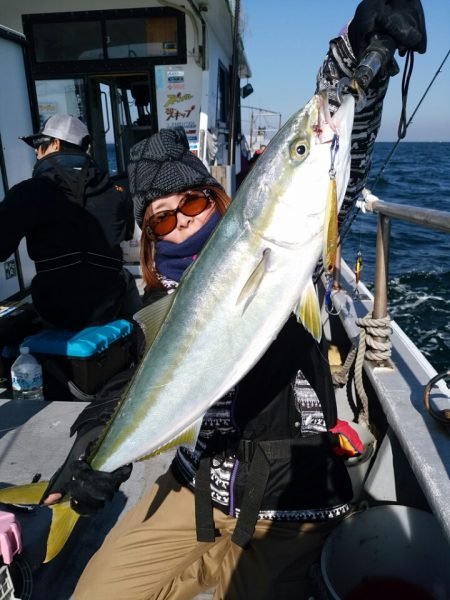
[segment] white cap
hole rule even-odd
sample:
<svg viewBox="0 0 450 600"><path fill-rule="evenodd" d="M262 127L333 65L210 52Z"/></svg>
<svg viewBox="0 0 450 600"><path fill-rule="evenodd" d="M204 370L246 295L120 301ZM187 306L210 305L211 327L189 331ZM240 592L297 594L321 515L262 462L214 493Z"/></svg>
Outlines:
<svg viewBox="0 0 450 600"><path fill-rule="evenodd" d="M30 352L30 348L26 346L22 346L21 348L20 346L20 350L21 354L29 354Z"/></svg>
<svg viewBox="0 0 450 600"><path fill-rule="evenodd" d="M66 114L55 114L46 121L39 133L28 136L24 136L20 138L34 148L34 140L46 136L68 142L82 147L84 139L89 136L89 132L85 124L77 118Z"/></svg>

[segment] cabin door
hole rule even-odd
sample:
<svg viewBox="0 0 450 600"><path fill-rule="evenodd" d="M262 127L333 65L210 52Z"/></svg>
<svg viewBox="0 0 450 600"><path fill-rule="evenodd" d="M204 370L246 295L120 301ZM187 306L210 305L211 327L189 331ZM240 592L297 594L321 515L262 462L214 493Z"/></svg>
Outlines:
<svg viewBox="0 0 450 600"><path fill-rule="evenodd" d="M157 114L153 70L146 72L135 73L95 75L89 74L76 78L36 80L36 89L41 123L57 112L67 113L78 117L88 125L92 138L92 153L99 167L113 176L125 177L130 147L157 130Z"/></svg>
<svg viewBox="0 0 450 600"><path fill-rule="evenodd" d="M135 75L118 75L92 76L88 78L88 86L87 95L89 119L95 158L101 169L107 171L112 175L125 176L131 146L156 131L156 105L153 99L150 77L146 74Z"/></svg>

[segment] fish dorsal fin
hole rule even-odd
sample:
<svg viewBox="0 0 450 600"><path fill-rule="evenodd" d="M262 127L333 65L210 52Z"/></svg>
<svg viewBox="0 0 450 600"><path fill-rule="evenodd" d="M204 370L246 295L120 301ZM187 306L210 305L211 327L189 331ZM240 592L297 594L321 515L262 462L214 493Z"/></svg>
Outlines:
<svg viewBox="0 0 450 600"><path fill-rule="evenodd" d="M314 338L319 342L322 335L322 324L321 320L320 307L316 291L312 280L311 279L303 292L296 311L297 318Z"/></svg>
<svg viewBox="0 0 450 600"><path fill-rule="evenodd" d="M162 298L138 311L133 317L138 323L142 329L145 335L147 349L150 347L159 331L161 326L165 319L173 303L176 293L168 294Z"/></svg>
<svg viewBox="0 0 450 600"><path fill-rule="evenodd" d="M80 515L71 509L69 500L64 500L56 504L49 506L52 510L52 519L48 538L45 558L44 563L48 562L54 558L61 550L65 544L73 530L78 520Z"/></svg>
<svg viewBox="0 0 450 600"><path fill-rule="evenodd" d="M244 312L255 296L260 285L268 269L271 250L267 247L263 252L260 260L248 278L241 291L237 300L237 304L245 302Z"/></svg>
<svg viewBox="0 0 450 600"><path fill-rule="evenodd" d="M173 448L179 446L184 446L193 449L196 444L203 419L203 416L171 440L159 448L151 452L151 453L140 458L139 461L143 461L160 454Z"/></svg>

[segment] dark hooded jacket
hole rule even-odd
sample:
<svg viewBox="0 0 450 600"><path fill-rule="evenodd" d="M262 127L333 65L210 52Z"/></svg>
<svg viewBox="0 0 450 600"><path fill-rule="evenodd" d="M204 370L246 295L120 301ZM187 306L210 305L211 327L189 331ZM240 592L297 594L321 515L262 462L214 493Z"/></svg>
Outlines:
<svg viewBox="0 0 450 600"><path fill-rule="evenodd" d="M16 250L21 240L25 236L29 256L35 262L37 273L32 282L31 289L33 302L40 315L51 324L61 328L80 329L88 325L109 321L121 315L127 279L123 270L121 242L132 238L134 227L134 221L131 201L121 186L114 185L107 175L100 172L90 157L81 151L64 151L47 155L36 163L32 178L18 184L9 191L0 205L0 260L4 260Z"/></svg>

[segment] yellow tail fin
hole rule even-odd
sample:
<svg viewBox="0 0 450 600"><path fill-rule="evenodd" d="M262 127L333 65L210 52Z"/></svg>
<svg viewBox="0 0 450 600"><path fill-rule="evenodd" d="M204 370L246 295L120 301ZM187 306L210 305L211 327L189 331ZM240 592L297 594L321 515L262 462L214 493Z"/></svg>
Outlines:
<svg viewBox="0 0 450 600"><path fill-rule="evenodd" d="M48 486L48 482L44 481L18 486L13 486L0 489L0 502L8 504L27 504L31 505L35 504L39 504L44 493Z"/></svg>
<svg viewBox="0 0 450 600"><path fill-rule="evenodd" d="M52 510L52 518L47 543L46 554L44 562L48 562L54 558L61 550L65 544L79 519L79 515L71 509L69 500L64 500L48 507ZM48 486L48 482L43 481L36 483L19 486L14 486L0 489L0 502L7 504L21 504L26 505L39 504L42 497Z"/></svg>
<svg viewBox="0 0 450 600"><path fill-rule="evenodd" d="M70 536L80 516L80 515L71 509L69 501L63 501L50 506L53 512L49 535L47 541L46 557L45 558L44 563L48 562L54 558L61 550Z"/></svg>

